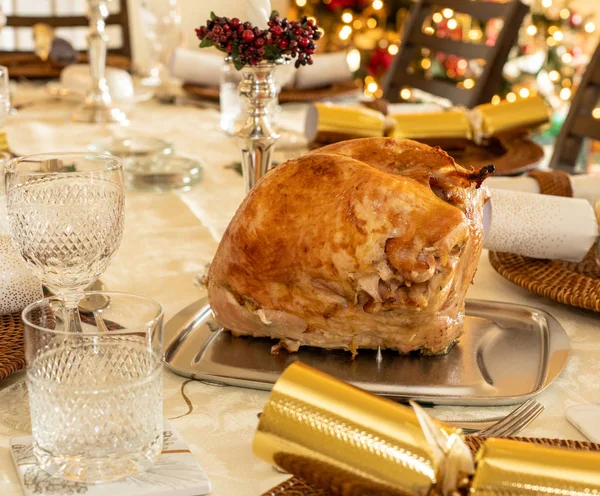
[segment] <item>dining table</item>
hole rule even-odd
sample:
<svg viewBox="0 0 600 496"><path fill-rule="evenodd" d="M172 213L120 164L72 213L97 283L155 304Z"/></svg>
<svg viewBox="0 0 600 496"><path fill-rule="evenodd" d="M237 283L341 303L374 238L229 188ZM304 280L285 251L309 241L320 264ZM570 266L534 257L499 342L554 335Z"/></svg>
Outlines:
<svg viewBox="0 0 600 496"><path fill-rule="evenodd" d="M156 100L136 104L129 109L130 123L126 126L71 123L69 118L77 103L74 99L50 97L42 84L20 83L14 87L13 104L17 110L9 119L6 129L11 150L18 155L40 152L85 151L93 141L112 136L150 136L162 138L172 143L176 154L197 159L204 168L202 181L188 187L161 192L126 190L125 228L121 245L102 279L108 289L139 294L158 300L164 307L166 320L202 296L204 290L194 281L209 263L228 224L244 197L244 183L236 166L241 157L235 138L220 130L218 109L215 105L181 99L175 103L162 103ZM268 398L268 391L216 385L179 376L164 368L164 415L178 431L211 481L214 496L258 496L291 476L276 471L252 453L252 441L258 422L257 416ZM565 369L549 387L536 396L545 407L544 413L519 434L523 436L585 440L584 436L567 421L565 411L569 406L600 401L600 319L598 314L563 305L533 294L507 281L494 271L484 249L468 298L522 304L543 309L555 317L564 328L570 340L570 356ZM305 151L306 144L302 138L302 120L307 104L284 105L277 118L278 124L284 131L274 159L279 162ZM0 495L15 496L23 494L9 451L9 438L25 434L0 421ZM512 407L438 406L430 411L438 417L479 418L507 413ZM0 390L25 376L20 372L0 382Z"/></svg>

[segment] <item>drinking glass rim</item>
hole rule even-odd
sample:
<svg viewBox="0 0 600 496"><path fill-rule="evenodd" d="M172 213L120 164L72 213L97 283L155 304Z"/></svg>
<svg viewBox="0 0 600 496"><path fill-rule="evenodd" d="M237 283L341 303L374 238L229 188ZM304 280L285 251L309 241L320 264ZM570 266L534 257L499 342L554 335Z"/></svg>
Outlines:
<svg viewBox="0 0 600 496"><path fill-rule="evenodd" d="M51 329L35 324L26 318L26 313L35 306L39 306L44 302L49 302L53 300L61 301L60 297L56 295L52 295L41 299L34 302L25 307L21 313L21 318L25 326L28 326L44 332L65 336L65 335L72 336L77 333L67 331ZM95 295L120 296L133 297L154 303L158 306L159 310L158 314L153 318L145 321L144 324L154 324L164 317L164 309L161 303L156 300L156 299L132 293L113 291L84 291L84 295ZM122 335L139 334L141 330L123 330L109 331L109 335ZM107 332L101 330L89 332L81 333L82 336L107 336Z"/></svg>
<svg viewBox="0 0 600 496"><path fill-rule="evenodd" d="M68 156L89 157L94 157L100 159L106 159L104 166L85 171L65 172L24 171L23 174L35 176L36 175L59 175L63 176L74 175L79 175L83 173L106 172L122 169L122 162L119 158L107 153L103 153L87 151L83 152L79 151L77 152L45 152L25 155L14 158L6 163L4 168L6 173L18 174L17 165L35 158L46 157L50 158L52 157L59 158Z"/></svg>

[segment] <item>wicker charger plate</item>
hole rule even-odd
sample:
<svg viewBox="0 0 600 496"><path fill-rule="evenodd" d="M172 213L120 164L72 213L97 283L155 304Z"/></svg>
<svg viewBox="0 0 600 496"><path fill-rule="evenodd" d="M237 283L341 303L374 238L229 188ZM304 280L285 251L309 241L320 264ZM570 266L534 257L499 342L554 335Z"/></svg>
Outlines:
<svg viewBox="0 0 600 496"><path fill-rule="evenodd" d="M320 489L316 489L301 479L293 477L263 494L263 496L331 496L331 493ZM570 440L538 438L521 438L515 437L510 439L535 444L547 446L588 451L600 451L600 445L595 443ZM472 452L476 453L486 438L482 437L467 436L465 440ZM351 494L351 487L349 490L348 494Z"/></svg>
<svg viewBox="0 0 600 496"><path fill-rule="evenodd" d="M320 100L341 98L353 95L359 90L359 84L355 81L348 81L348 82L320 88L301 90L284 88L280 93L278 97L280 103L303 102L311 102ZM208 87L187 83L182 86L183 90L189 94L199 98L218 101L219 99L219 87Z"/></svg>
<svg viewBox="0 0 600 496"><path fill-rule="evenodd" d="M456 162L464 167L472 167L477 169L493 163L495 170L494 176L508 176L521 174L535 169L544 157L544 149L531 140L528 133L520 130L500 134L495 137L489 138L480 146L467 139L455 139L449 138L437 140L433 139L419 140L431 146L438 146L452 156Z"/></svg>
<svg viewBox="0 0 600 496"><path fill-rule="evenodd" d="M0 315L0 380L1 380L18 371L25 367L23 325L19 313Z"/></svg>
<svg viewBox="0 0 600 496"><path fill-rule="evenodd" d="M473 167L478 169L489 164L494 164L496 176L507 176L520 174L535 169L544 157L544 151L538 144L530 140L527 133L519 132L502 134L488 140L487 144L479 146L471 142L462 147L453 149L449 146L443 147L448 154L452 156L456 162L465 167Z"/></svg>
<svg viewBox="0 0 600 496"><path fill-rule="evenodd" d="M490 252L489 257L492 267L501 275L515 284L536 294L558 302L585 309L600 312L600 267L596 261L597 245L596 242L583 260L577 263L557 260L536 259L508 253ZM573 196L567 173L558 171L547 172L537 171L529 174L539 182L541 193L559 196Z"/></svg>
<svg viewBox="0 0 600 496"><path fill-rule="evenodd" d="M596 261L596 254L597 244L596 243L582 261L578 263L562 261L537 259L506 253L490 252L489 257L492 267L501 275L515 284L536 294L558 302L585 309L600 312L600 270Z"/></svg>
<svg viewBox="0 0 600 496"><path fill-rule="evenodd" d="M24 341L24 327L21 318L21 312L4 315L0 315L0 381L20 370L24 368L26 364L25 358ZM93 290L100 290L104 289L102 281L98 280L93 283L88 289ZM44 285L44 297L53 295ZM53 322L53 318L49 318L48 321Z"/></svg>
<svg viewBox="0 0 600 496"><path fill-rule="evenodd" d="M515 132L505 134L489 139L485 145L477 145L473 142L463 139L418 140L432 146L439 146L454 158L456 162L464 167L480 168L490 164L495 165L495 176L506 176L517 175L535 169L544 157L544 151L538 144L529 139L528 134L521 132ZM317 136L318 142L311 143L310 148L314 149L329 144L362 137L342 133L330 132L320 132Z"/></svg>

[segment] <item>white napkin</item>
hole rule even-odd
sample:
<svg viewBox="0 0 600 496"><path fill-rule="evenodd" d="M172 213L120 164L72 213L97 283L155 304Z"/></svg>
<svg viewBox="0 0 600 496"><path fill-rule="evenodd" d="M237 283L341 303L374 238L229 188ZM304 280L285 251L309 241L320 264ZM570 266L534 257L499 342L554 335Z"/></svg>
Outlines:
<svg viewBox="0 0 600 496"><path fill-rule="evenodd" d="M557 259L578 262L586 255L598 236L598 225L593 208L586 200L497 189L492 192L492 198L484 207L484 224L485 234L484 247L494 251L505 252L542 259Z"/></svg>
<svg viewBox="0 0 600 496"><path fill-rule="evenodd" d="M581 404L577 405L572 405L566 409L566 416L570 423L589 439L593 442L600 443L600 426L598 422L600 418L600 404Z"/></svg>
<svg viewBox="0 0 600 496"><path fill-rule="evenodd" d="M163 452L155 464L146 472L122 480L100 484L88 484L66 481L54 478L39 468L33 455L31 435L11 438L9 442L13 461L17 468L25 495L30 496L42 494L58 496L72 494L84 494L88 496L115 496L119 495L136 496L197 496L211 493L212 486L205 472L192 455L189 448L168 420L164 419Z"/></svg>
<svg viewBox="0 0 600 496"><path fill-rule="evenodd" d="M337 52L317 54L312 56L313 61L313 65L301 66L297 71L295 82L296 89L308 89L328 86L334 84L352 80L353 74L347 61L348 53L344 52Z"/></svg>
<svg viewBox="0 0 600 496"><path fill-rule="evenodd" d="M9 235L0 235L0 315L9 314L23 310L26 306L42 298L43 297L41 281L31 273L25 262L14 246Z"/></svg>
<svg viewBox="0 0 600 496"><path fill-rule="evenodd" d="M224 62L224 54L215 51L205 50L192 50L180 48L175 50L170 62L170 71L171 75L186 82L209 87L220 87L220 74L221 68ZM296 70L291 62L277 67L274 74L275 83L281 88L292 83Z"/></svg>
<svg viewBox="0 0 600 496"><path fill-rule="evenodd" d="M220 83L220 73L224 59L224 55L218 52L204 49L194 50L179 48L174 51L170 61L170 71L171 75L186 82L209 87L219 87Z"/></svg>
<svg viewBox="0 0 600 496"><path fill-rule="evenodd" d="M105 73L107 84L112 97L118 101L131 100L134 96L134 90L133 81L131 75L125 70L112 67L107 67ZM60 74L60 82L61 86L70 90L84 94L89 90L91 83L90 69L89 64L75 64L65 67Z"/></svg>
<svg viewBox="0 0 600 496"><path fill-rule="evenodd" d="M12 242L9 231L6 198L4 191L4 164L0 163L0 315L10 314L21 310L31 303L43 297L41 281L33 275Z"/></svg>
<svg viewBox="0 0 600 496"><path fill-rule="evenodd" d="M271 4L270 0L246 0L244 20L251 22L255 26L261 29L267 29L271 11Z"/></svg>
<svg viewBox="0 0 600 496"><path fill-rule="evenodd" d="M5 234L9 234L8 222L7 213L6 198L0 191L0 235ZM0 187L3 188L3 185L0 184Z"/></svg>
<svg viewBox="0 0 600 496"><path fill-rule="evenodd" d="M585 199L593 205L596 200L600 200L600 174L584 174L570 176L570 179L574 197ZM527 176L519 177L492 177L486 180L486 184L493 189L501 189L519 191L531 193L540 193L539 183L534 178Z"/></svg>

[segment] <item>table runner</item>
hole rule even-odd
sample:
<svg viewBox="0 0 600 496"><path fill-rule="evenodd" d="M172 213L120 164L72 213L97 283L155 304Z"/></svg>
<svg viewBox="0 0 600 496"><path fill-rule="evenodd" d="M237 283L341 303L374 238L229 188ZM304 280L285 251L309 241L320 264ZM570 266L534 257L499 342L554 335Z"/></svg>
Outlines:
<svg viewBox="0 0 600 496"><path fill-rule="evenodd" d="M151 102L138 106L132 115L131 129L172 140L177 151L201 159L205 165L205 180L187 192L157 194L127 191L125 231L122 244L103 279L110 289L137 293L158 299L165 307L167 319L199 297L199 291L192 283L193 278L211 259L217 246L217 241L243 197L243 182L237 174L224 166L239 159L235 142L218 129L218 114L215 110L168 106ZM256 417L267 398L267 392L230 387L217 387L193 381L185 385L184 392L194 407L191 414L181 392L185 379L165 371L165 417L170 418L214 483L214 496L258 496L289 477L278 473L251 454L251 440L258 421ZM600 370L600 318L588 312L575 310L531 294L506 281L493 271L484 252L469 297L533 305L551 312L565 328L571 339L572 355L566 369L554 384L537 397L546 407L545 413L524 431L522 435L584 439L564 418L564 409L573 404L600 400L600 385L597 380ZM43 89L23 91L18 87L14 101L44 99L40 103L26 107L10 119L7 130L10 143L18 153L84 149L93 136L109 136L120 131L95 126L68 124L67 120L75 104L48 101ZM23 494L7 448L8 438L21 433L0 425L0 495L15 496ZM502 414L511 408L484 408L445 407L433 409L433 413L443 418L457 417L470 418ZM10 385L14 379L0 380L0 388Z"/></svg>

